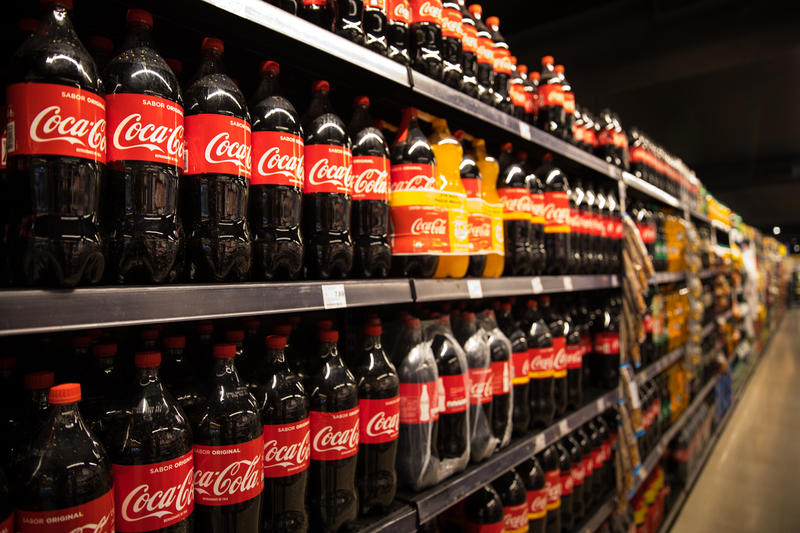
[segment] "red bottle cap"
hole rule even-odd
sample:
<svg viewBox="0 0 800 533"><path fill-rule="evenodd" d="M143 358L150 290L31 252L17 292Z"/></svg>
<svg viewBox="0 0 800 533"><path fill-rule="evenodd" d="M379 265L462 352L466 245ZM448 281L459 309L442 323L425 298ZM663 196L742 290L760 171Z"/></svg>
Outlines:
<svg viewBox="0 0 800 533"><path fill-rule="evenodd" d="M512 151L513 147L512 143L510 142L505 142L501 147L501 151L505 152L508 151Z"/></svg>
<svg viewBox="0 0 800 533"><path fill-rule="evenodd" d="M213 323L209 322L198 322L195 327L196 332L201 335L210 335L213 333L214 329Z"/></svg>
<svg viewBox="0 0 800 533"><path fill-rule="evenodd" d="M17 29L22 32L35 32L40 22L38 19L32 18L23 18L18 21ZM92 38L90 38L88 43L92 43Z"/></svg>
<svg viewBox="0 0 800 533"><path fill-rule="evenodd" d="M338 331L334 330L325 330L320 332L320 341L328 343L333 343L338 342L339 336Z"/></svg>
<svg viewBox="0 0 800 533"><path fill-rule="evenodd" d="M279 63L271 60L267 60L261 63L260 69L260 73L264 73L268 71L276 74L280 74L280 67Z"/></svg>
<svg viewBox="0 0 800 533"><path fill-rule="evenodd" d="M38 371L26 374L23 379L23 385L25 390L37 390L48 389L54 385L54 373L51 371Z"/></svg>
<svg viewBox="0 0 800 533"><path fill-rule="evenodd" d="M502 311L510 311L512 307L511 303L507 302L503 302L500 307Z"/></svg>
<svg viewBox="0 0 800 533"><path fill-rule="evenodd" d="M158 340L159 336L159 330L152 328L141 330L140 335L140 339L144 341L153 341Z"/></svg>
<svg viewBox="0 0 800 533"><path fill-rule="evenodd" d="M542 65L554 64L554 60L553 56L548 56L543 56L541 60Z"/></svg>
<svg viewBox="0 0 800 533"><path fill-rule="evenodd" d="M73 348L89 348L92 343L92 338L87 335L78 335L71 338L70 343Z"/></svg>
<svg viewBox="0 0 800 533"><path fill-rule="evenodd" d="M227 341L234 343L241 342L244 340L245 336L244 330L228 330L225 336Z"/></svg>
<svg viewBox="0 0 800 533"><path fill-rule="evenodd" d="M159 367L161 363L161 356L160 352L139 352L135 354L134 362L135 368L152 368Z"/></svg>
<svg viewBox="0 0 800 533"><path fill-rule="evenodd" d="M517 71L522 74L526 74L528 71L528 67L524 64L522 64L517 66Z"/></svg>
<svg viewBox="0 0 800 533"><path fill-rule="evenodd" d="M510 56L510 60L513 65L517 65L517 63L518 61L516 56Z"/></svg>
<svg viewBox="0 0 800 533"><path fill-rule="evenodd" d="M282 335L269 335L266 339L266 345L268 349L282 349L286 347L286 337Z"/></svg>
<svg viewBox="0 0 800 533"><path fill-rule="evenodd" d="M247 318L242 320L242 324L245 329L252 330L256 330L260 328L261 324L260 320L256 318Z"/></svg>
<svg viewBox="0 0 800 533"><path fill-rule="evenodd" d="M214 50L224 54L224 42L220 39L212 37L207 37L202 40L201 46L201 50Z"/></svg>
<svg viewBox="0 0 800 533"><path fill-rule="evenodd" d="M517 154L517 158L523 161L525 161L528 159L528 155L527 152L523 151L519 151Z"/></svg>
<svg viewBox="0 0 800 533"><path fill-rule="evenodd" d="M230 359L236 356L236 344L215 344L213 347L212 354L214 359Z"/></svg>
<svg viewBox="0 0 800 533"><path fill-rule="evenodd" d="M454 131L452 134L454 138L460 141L462 140L465 134L466 133L462 130L461 129Z"/></svg>
<svg viewBox="0 0 800 533"><path fill-rule="evenodd" d="M94 346L92 352L94 357L99 358L104 358L113 357L117 355L118 348L116 343L102 343Z"/></svg>
<svg viewBox="0 0 800 533"><path fill-rule="evenodd" d="M534 309L538 308L538 303L536 300L530 299L526 301L526 308L530 309Z"/></svg>
<svg viewBox="0 0 800 533"><path fill-rule="evenodd" d="M164 339L164 349L184 349L186 346L186 336L169 336Z"/></svg>
<svg viewBox="0 0 800 533"><path fill-rule="evenodd" d="M556 65L554 68L555 72L561 74L562 74L566 71L565 70L563 65Z"/></svg>
<svg viewBox="0 0 800 533"><path fill-rule="evenodd" d="M79 402L81 398L81 387L79 383L66 383L51 387L48 396L48 402L53 405L61 405Z"/></svg>
<svg viewBox="0 0 800 533"><path fill-rule="evenodd" d="M450 316L447 314L443 315L441 315L438 319L439 323L446 325L449 325L450 323Z"/></svg>
<svg viewBox="0 0 800 533"><path fill-rule="evenodd" d="M499 26L499 18L495 16L491 16L493 17L488 17L486 20L486 24L490 26Z"/></svg>
<svg viewBox="0 0 800 533"><path fill-rule="evenodd" d="M315 91L330 91L330 83L324 80L318 80L313 82L312 86L312 90Z"/></svg>
<svg viewBox="0 0 800 533"><path fill-rule="evenodd" d="M537 71L535 71L530 73L530 77L531 79L536 81L540 80L541 76L541 74Z"/></svg>
<svg viewBox="0 0 800 533"><path fill-rule="evenodd" d="M165 61L172 71L177 75L181 74L183 71L183 65L181 61L177 59L173 58L166 58Z"/></svg>
<svg viewBox="0 0 800 533"><path fill-rule="evenodd" d="M463 312L461 317L463 321L468 322L476 321L475 320L475 314L471 312L465 311L467 312Z"/></svg>
<svg viewBox="0 0 800 533"><path fill-rule="evenodd" d="M62 6L69 10L73 9L73 0L41 0L39 5L48 5L53 4Z"/></svg>
<svg viewBox="0 0 800 533"><path fill-rule="evenodd" d="M142 23L151 27L153 26L153 18L151 13L147 11L140 9L129 9L126 14L126 22L130 23L135 22Z"/></svg>
<svg viewBox="0 0 800 533"><path fill-rule="evenodd" d="M382 327L379 325L367 325L365 328L365 335L369 337L381 336L382 332Z"/></svg>
<svg viewBox="0 0 800 533"><path fill-rule="evenodd" d="M275 334L280 335L286 337L291 334L291 329L292 331L291 325L287 324L279 324L274 327L274 330Z"/></svg>
<svg viewBox="0 0 800 533"><path fill-rule="evenodd" d="M420 326L420 322L419 318L408 316L405 321L405 325L408 327L415 328Z"/></svg>
<svg viewBox="0 0 800 533"><path fill-rule="evenodd" d="M4 356L0 358L0 370L8 370L16 368L16 357L10 356Z"/></svg>
<svg viewBox="0 0 800 533"><path fill-rule="evenodd" d="M370 106L370 102L369 97L365 96L356 96L354 99L354 106L356 107L363 106L368 107Z"/></svg>
<svg viewBox="0 0 800 533"><path fill-rule="evenodd" d="M482 13L482 6L478 4L473 4L469 6L468 5L468 10L471 14L476 15L481 15Z"/></svg>
<svg viewBox="0 0 800 533"><path fill-rule="evenodd" d="M368 318L367 323L369 325L376 325L380 326L381 324L381 319L376 316L372 316Z"/></svg>
<svg viewBox="0 0 800 533"><path fill-rule="evenodd" d="M329 330L333 329L333 324L332 320L328 319L321 319L317 321L317 329L320 330Z"/></svg>
<svg viewBox="0 0 800 533"><path fill-rule="evenodd" d="M109 52L113 51L113 42L109 38L102 36L94 35L90 36L87 42L89 48L104 50Z"/></svg>

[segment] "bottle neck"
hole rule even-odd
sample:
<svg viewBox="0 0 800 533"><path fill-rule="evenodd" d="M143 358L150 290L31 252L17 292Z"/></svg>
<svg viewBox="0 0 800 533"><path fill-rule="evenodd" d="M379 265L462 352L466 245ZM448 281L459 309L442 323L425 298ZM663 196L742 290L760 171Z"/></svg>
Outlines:
<svg viewBox="0 0 800 533"><path fill-rule="evenodd" d="M374 126L367 106L363 105L359 105L355 110L349 126L351 135L355 136L359 132L366 128Z"/></svg>
<svg viewBox="0 0 800 533"><path fill-rule="evenodd" d="M41 413L45 413L49 410L48 395L48 389L35 389L25 391L26 395L26 407L29 414L34 415Z"/></svg>
<svg viewBox="0 0 800 533"><path fill-rule="evenodd" d="M277 74L271 71L267 71L262 74L260 83L256 91L255 101L257 103L269 97L279 95L280 93L279 78Z"/></svg>
<svg viewBox="0 0 800 533"><path fill-rule="evenodd" d="M232 390L238 388L241 384L234 362L234 358L227 358L223 359L215 359L212 368L215 383L217 388Z"/></svg>
<svg viewBox="0 0 800 533"><path fill-rule="evenodd" d="M199 69L195 77L196 80L212 74L224 73L225 71L222 53L216 50L203 50L203 60Z"/></svg>
<svg viewBox="0 0 800 533"><path fill-rule="evenodd" d="M68 403L70 404L50 405L50 421L49 425L54 428L63 429L72 429L77 427L82 428L84 424L78 407L78 403Z"/></svg>
<svg viewBox="0 0 800 533"><path fill-rule="evenodd" d="M152 28L144 23L138 22L133 22L128 24L128 30L121 49L126 50L141 47L152 48Z"/></svg>
<svg viewBox="0 0 800 533"><path fill-rule="evenodd" d="M42 29L44 29L46 35L52 36L60 33L67 32L74 33L74 29L67 8L59 4L53 3L45 6L40 29L35 32L36 33Z"/></svg>
<svg viewBox="0 0 800 533"><path fill-rule="evenodd" d="M364 349L367 351L375 350L382 351L382 344L380 336L366 336L364 340Z"/></svg>
<svg viewBox="0 0 800 533"><path fill-rule="evenodd" d="M339 357L338 351L338 347L336 343L328 342L323 342L320 348L320 357L323 362L338 359Z"/></svg>
<svg viewBox="0 0 800 533"><path fill-rule="evenodd" d="M114 357L97 357L94 361L94 366L96 370L101 371L105 371L113 369L114 365Z"/></svg>
<svg viewBox="0 0 800 533"><path fill-rule="evenodd" d="M330 111L331 107L328 91L315 91L313 95L312 100L307 113L306 118L307 123L309 123L318 117Z"/></svg>
<svg viewBox="0 0 800 533"><path fill-rule="evenodd" d="M160 382L160 367L150 367L148 368L136 368L136 374L137 378L140 385L145 385L149 383L156 382Z"/></svg>
<svg viewBox="0 0 800 533"><path fill-rule="evenodd" d="M284 349L268 349L266 357L268 362L272 364L282 364L286 362Z"/></svg>

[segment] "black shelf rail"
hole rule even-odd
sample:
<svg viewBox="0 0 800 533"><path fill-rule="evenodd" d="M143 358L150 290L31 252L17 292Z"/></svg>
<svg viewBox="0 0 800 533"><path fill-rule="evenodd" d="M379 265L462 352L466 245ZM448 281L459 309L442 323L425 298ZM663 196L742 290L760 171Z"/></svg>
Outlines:
<svg viewBox="0 0 800 533"><path fill-rule="evenodd" d="M628 172L621 172L623 183L627 186L660 201L669 206L677 208L682 205L679 199L669 194L657 187L639 178Z"/></svg>
<svg viewBox="0 0 800 533"><path fill-rule="evenodd" d="M653 363L636 374L636 382L640 385L651 379L659 374L683 357L685 351L684 347L680 347L666 354Z"/></svg>
<svg viewBox="0 0 800 533"><path fill-rule="evenodd" d="M601 504L586 518L582 524L575 528L575 533L595 533L600 527L606 519L613 511L615 507L615 499L613 493Z"/></svg>
<svg viewBox="0 0 800 533"><path fill-rule="evenodd" d="M684 272L656 272L655 278L651 281L657 284L665 284L670 283L681 282L685 280L686 276Z"/></svg>

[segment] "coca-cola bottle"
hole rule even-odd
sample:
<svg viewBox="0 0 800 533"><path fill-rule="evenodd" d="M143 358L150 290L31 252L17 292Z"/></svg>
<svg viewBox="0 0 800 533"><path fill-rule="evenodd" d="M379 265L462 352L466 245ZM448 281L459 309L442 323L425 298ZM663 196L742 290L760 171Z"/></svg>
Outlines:
<svg viewBox="0 0 800 533"><path fill-rule="evenodd" d="M522 478L513 468L496 479L491 484L500 497L503 508L503 523L505 532L513 532L526 531L528 527L527 508L528 510L526 487Z"/></svg>
<svg viewBox="0 0 800 533"><path fill-rule="evenodd" d="M577 245L580 251L580 256L581 272L588 274L594 273L596 263L593 232L593 214L589 196L588 188L584 188L582 180L578 180L573 190L578 220L578 237L572 236L572 242L573 246Z"/></svg>
<svg viewBox="0 0 800 533"><path fill-rule="evenodd" d="M151 37L153 17L146 11L131 8L126 15L127 33L119 54L110 61L104 74L108 122L108 192L105 198L109 214L111 260L115 278L122 283L158 283L178 280L183 269L183 229L178 216L179 177L183 169L184 135L183 101L175 74L153 48Z"/></svg>
<svg viewBox="0 0 800 533"><path fill-rule="evenodd" d="M42 284L72 287L82 282L95 283L101 279L106 264L100 208L101 182L106 160L106 110L96 65L76 35L68 12L73 3L68 0L44 1L42 20L33 36L24 40L15 54L6 89L6 111L7 189L3 202L9 212L3 215L3 224L9 223L9 253L16 279L22 284Z"/></svg>
<svg viewBox="0 0 800 533"><path fill-rule="evenodd" d="M251 105L253 125L252 142L252 171L249 194L248 218L252 232L253 261L252 272L254 279L296 279L301 273L303 262L303 243L300 232L301 220L301 203L304 172L303 165L303 133L298 115L291 103L279 94L278 79L280 72L279 64L273 61L264 61L261 66L261 80Z"/></svg>
<svg viewBox="0 0 800 533"><path fill-rule="evenodd" d="M499 532L504 530L504 505L495 489L490 485L486 485L477 490L465 499L464 506L464 531L472 532L479 531Z"/></svg>
<svg viewBox="0 0 800 533"><path fill-rule="evenodd" d="M256 380L260 385L254 394L261 413L264 443L264 472L263 511L261 521L261 531L303 532L308 530L309 522L305 499L310 459L310 427L308 399L302 384L287 362L285 356L286 337L278 335L267 336L266 344L267 352L264 363L257 372Z"/></svg>
<svg viewBox="0 0 800 533"><path fill-rule="evenodd" d="M270 0L270 3L294 15L298 15L298 14L301 9L301 0Z"/></svg>
<svg viewBox="0 0 800 533"><path fill-rule="evenodd" d="M606 199L610 216L610 225L607 230L610 234L610 248L609 267L608 272L611 273L619 272L621 268L622 240L623 239L622 224L620 205L611 189L606 194Z"/></svg>
<svg viewBox="0 0 800 533"><path fill-rule="evenodd" d="M553 346L553 373L554 395L556 410L556 415L561 415L565 413L567 409L567 387L566 383L567 371L566 346L566 339L568 331L568 323L560 312L551 304L550 297L546 295L542 297L542 314L548 325L549 330L552 336Z"/></svg>
<svg viewBox="0 0 800 533"><path fill-rule="evenodd" d="M512 69L511 56L508 44L505 39L499 31L499 17L487 17L486 24L489 29L493 43L493 68L494 76L493 81L494 105L499 109L510 114L512 111L512 105L509 92L509 85L512 74Z"/></svg>
<svg viewBox="0 0 800 533"><path fill-rule="evenodd" d="M606 259L605 256L604 223L600 209L601 202L603 206L605 202L604 196L598 197L590 182L585 189L585 200L591 221L590 239L592 252L592 273L599 273L604 272Z"/></svg>
<svg viewBox="0 0 800 533"><path fill-rule="evenodd" d="M465 93L473 97L478 97L477 72L478 40L476 24L465 4L465 0L458 0L458 3L462 18L461 28L462 46L462 81L461 90Z"/></svg>
<svg viewBox="0 0 800 533"><path fill-rule="evenodd" d="M387 55L387 0L365 0L363 3L363 9L362 24L364 35L364 40L363 44L368 48L382 55Z"/></svg>
<svg viewBox="0 0 800 533"><path fill-rule="evenodd" d="M513 425L512 370L512 346L508 339L499 328L493 310L487 309L480 313L479 327L485 332L485 339L490 351L491 361L492 401L492 430L495 437L500 440L500 445L505 446L508 442L506 435L510 436Z"/></svg>
<svg viewBox="0 0 800 533"><path fill-rule="evenodd" d="M554 353L554 345L553 338L548 325L539 311L537 300L527 300L523 322L528 343L528 352L530 360L530 388L531 428L543 428L552 424L555 414L554 379L553 363Z"/></svg>
<svg viewBox="0 0 800 533"><path fill-rule="evenodd" d="M98 72L102 72L111 58L113 53L114 46L112 40L104 36L98 35L91 35L87 41L87 49L97 65Z"/></svg>
<svg viewBox="0 0 800 533"><path fill-rule="evenodd" d="M575 120L575 96L572 90L572 86L567 80L565 76L565 69L563 65L557 65L553 68L560 79L563 96L564 124L561 133L562 137L568 141L573 141L573 127Z"/></svg>
<svg viewBox="0 0 800 533"><path fill-rule="evenodd" d="M535 124L537 119L539 101L537 93L541 77L541 73L534 71L529 71L525 84L526 103L525 104L525 119L527 123Z"/></svg>
<svg viewBox="0 0 800 533"><path fill-rule="evenodd" d="M363 9L363 0L337 0L338 15L335 22L335 30L337 34L346 38L358 44L364 44L364 30L362 25Z"/></svg>
<svg viewBox="0 0 800 533"><path fill-rule="evenodd" d="M196 424L202 402L201 392L198 386L198 377L207 375L211 367L211 363L206 361L198 368L190 357L190 353L187 349L186 336L176 335L164 337L162 354L161 381L180 406L191 425ZM212 349L209 342L208 352L204 351L197 355L203 358L212 358Z"/></svg>
<svg viewBox="0 0 800 533"><path fill-rule="evenodd" d="M562 471L562 505L566 504L565 497L568 496L571 501L562 511L562 531L572 532L582 516L583 487L582 486L582 453L579 445L572 435L568 435L557 444L562 445L567 454L569 462L569 468L568 479L565 480ZM580 478L580 484L576 483L576 478ZM572 491L567 494L567 490ZM572 511L567 513L568 509ZM566 488L563 484L566 483Z"/></svg>
<svg viewBox="0 0 800 533"><path fill-rule="evenodd" d="M544 472L545 481L546 505L546 526L545 531L548 533L561 533L562 529L561 512L561 494L562 488L561 481L560 456L559 451L556 445L552 445L547 448L538 454L537 458Z"/></svg>
<svg viewBox="0 0 800 533"><path fill-rule="evenodd" d="M514 67L512 77L509 83L509 94L513 108L512 115L519 120L527 121L525 105L526 107L527 96L525 91L526 89L527 74L528 70L526 65L517 65L517 58L511 55L511 62Z"/></svg>
<svg viewBox="0 0 800 533"><path fill-rule="evenodd" d="M561 503L560 507L561 521L561 532L568 532L573 530L574 522L573 493L574 485L573 486L571 455L566 439L562 439L553 445L558 461L560 475L559 480L561 487Z"/></svg>
<svg viewBox="0 0 800 533"><path fill-rule="evenodd" d="M388 239L389 211L389 176L390 170L389 149L380 130L375 127L369 114L369 97L361 96L355 99L355 110L349 125L349 130L352 138L353 172L351 226L355 247L354 274L359 277L387 277L391 266L391 250Z"/></svg>
<svg viewBox="0 0 800 533"><path fill-rule="evenodd" d="M250 117L243 95L231 78L226 75L223 64L224 42L215 38L205 38L201 46L203 57L200 67L184 93L185 113L185 172L181 179L183 222L187 237L188 279L213 282L230 280L241 281L248 277L251 261L251 243L246 217L248 183L251 175L251 136Z"/></svg>
<svg viewBox="0 0 800 533"><path fill-rule="evenodd" d="M565 115L564 110L564 96L561 78L554 68L554 58L550 56L544 56L541 61L542 65L541 75L537 91L538 105L536 119L536 126L545 131L554 135L561 136L564 128Z"/></svg>
<svg viewBox="0 0 800 533"><path fill-rule="evenodd" d="M579 206L583 199L583 191L577 185L569 187L568 196L569 208L568 219L570 230L571 251L568 263L569 267L568 272L574 274L583 273L584 264L583 233Z"/></svg>
<svg viewBox="0 0 800 533"><path fill-rule="evenodd" d="M528 528L529 533L544 533L546 525L547 503L547 497L545 475L541 465L534 455L516 467L516 471L522 478L526 491L527 513Z"/></svg>
<svg viewBox="0 0 800 533"><path fill-rule="evenodd" d="M329 31L334 31L335 14L334 12L336 4L334 0L302 0L302 8L300 14L302 18Z"/></svg>
<svg viewBox="0 0 800 533"><path fill-rule="evenodd" d="M304 162L305 181L303 188L303 234L305 241L305 261L308 277L316 279L345 278L351 272L353 261L353 245L350 228L352 173L351 139L343 122L334 112L329 99L330 87L328 81L314 81L312 88L312 100L302 120L305 133Z"/></svg>
<svg viewBox="0 0 800 533"><path fill-rule="evenodd" d="M388 57L404 65L410 65L409 44L409 27L411 23L411 12L408 0L387 0L387 27L386 31L387 49L387 53Z"/></svg>
<svg viewBox="0 0 800 533"><path fill-rule="evenodd" d="M553 166L552 159L546 156L543 165L536 170L535 174L541 179L544 189L544 206L545 230L544 239L547 258L547 272L556 275L562 275L568 273L571 265L571 229L569 223L569 184L566 175L557 167Z"/></svg>
<svg viewBox="0 0 800 533"><path fill-rule="evenodd" d="M594 469L597 473L594 484L596 493L600 495L605 494L614 486L613 472L612 447L612 442L613 438L608 424L602 415L598 415L593 421L595 427L597 431L600 446L599 451L593 444L593 453L595 457Z"/></svg>
<svg viewBox="0 0 800 533"><path fill-rule="evenodd" d="M503 204L503 221L505 252L505 264L504 273L511 275L530 275L533 271L533 250L531 246L531 224L532 216L531 195L526 180L527 173L521 164L513 160L511 143L505 143L501 148L501 154L499 159L500 171L497 180L497 192Z"/></svg>
<svg viewBox="0 0 800 533"><path fill-rule="evenodd" d="M486 269L487 259L487 251L492 250L492 220L487 206L484 199L483 179L471 148L466 142L463 130L458 130L452 134L462 143L463 155L459 168L460 178L466 192L466 204L469 233L469 260L467 275L474 277L481 277Z"/></svg>
<svg viewBox="0 0 800 533"><path fill-rule="evenodd" d="M386 512L395 497L397 486L397 478L395 468L399 431L399 412L400 404L398 375L393 364L389 361L381 343L382 329L380 325L366 325L364 332L364 345L361 356L355 369L358 386L359 410L359 446L356 484L358 488L361 515L376 512Z"/></svg>
<svg viewBox="0 0 800 533"><path fill-rule="evenodd" d="M544 196L544 187L542 182L536 174L530 170L527 162L528 156L526 152L522 151L517 154L518 162L526 172L525 181L530 193L531 225L531 229L529 237L529 241L533 260L532 265L533 274L540 274L544 272L547 262L547 254L545 246L545 225L546 227Z"/></svg>
<svg viewBox="0 0 800 533"><path fill-rule="evenodd" d="M619 363L620 351L619 318L614 309L609 305L604 308L595 323L596 329L593 342L592 373L596 380L596 385L606 390L610 390L617 386L619 379Z"/></svg>
<svg viewBox="0 0 800 533"><path fill-rule="evenodd" d="M121 392L124 388L120 368L117 362L117 354L118 348L116 343L102 343L92 346L93 363L85 379L85 392L81 404L81 409L90 428L101 439L105 438L106 433L112 420L122 415L120 411Z"/></svg>
<svg viewBox="0 0 800 533"><path fill-rule="evenodd" d="M592 441L590 435L591 431L586 424L575 431L575 437L581 449L582 465L582 471L577 473L580 476L582 472L583 495L582 503L583 513L587 513L591 510L594 497L592 493L593 487L593 479L592 481L593 472Z"/></svg>
<svg viewBox="0 0 800 533"><path fill-rule="evenodd" d="M592 473L591 480L592 505L600 502L604 493L605 495L604 481L602 468L603 464L603 439L600 435L600 429L596 419L591 419L586 425L587 434L590 440L591 452L591 469Z"/></svg>
<svg viewBox="0 0 800 533"><path fill-rule="evenodd" d="M574 316L571 316L569 311L565 309L562 313L565 319L567 330L565 352L567 373L566 380L567 403L568 409L577 409L583 405L583 381L581 329L579 328ZM574 315L574 307L572 310Z"/></svg>
<svg viewBox="0 0 800 533"><path fill-rule="evenodd" d="M193 531L194 490L194 476L191 428L181 408L161 383L159 372L161 357L160 352L138 352L134 358L135 377L127 405L127 416L114 426L106 442L113 464L115 513L118 530L159 530L180 533Z"/></svg>
<svg viewBox="0 0 800 533"><path fill-rule="evenodd" d="M409 44L410 48L411 66L416 70L436 80L442 80L443 69L441 49L442 45L442 0L410 0L411 18Z"/></svg>
<svg viewBox="0 0 800 533"><path fill-rule="evenodd" d="M511 343L512 349L511 358L512 362L513 410L512 418L514 434L518 436L527 433L531 420L530 389L530 357L528 351L528 341L524 332L519 328L511 310L512 306L507 302L501 303L501 309L497 319L500 328Z"/></svg>
<svg viewBox="0 0 800 533"><path fill-rule="evenodd" d="M106 451L84 423L78 405L80 398L80 385L75 382L51 387L49 394L49 418L33 438L20 465L19 487L16 492L16 531L22 533L37 532L56 527L64 531L80 531L85 529L111 531L115 530L115 513L111 465Z"/></svg>
<svg viewBox="0 0 800 533"><path fill-rule="evenodd" d="M462 59L463 53L463 43L462 12L457 0L443 0L442 5L442 32L441 51L443 63L443 81L448 85L457 89L461 88L463 75Z"/></svg>
<svg viewBox="0 0 800 533"><path fill-rule="evenodd" d="M264 450L261 419L255 399L240 380L235 366L236 348L235 344L216 344L213 349L213 363L211 381L206 387L203 404L200 408L200 416L193 428L194 446L195 531L220 532L258 532L264 482L263 458Z"/></svg>
<svg viewBox="0 0 800 533"><path fill-rule="evenodd" d="M359 431L359 412L358 387L354 377L338 354L338 332L333 329L320 332L320 345L318 367L307 379L310 402L311 442L311 460L308 492L312 527L318 530L337 531L356 518L359 510L358 493L356 486L356 473Z"/></svg>
<svg viewBox="0 0 800 533"><path fill-rule="evenodd" d="M478 98L483 102L490 105L494 105L494 72L493 68L494 62L494 46L491 33L482 20L482 7L478 4L473 4L468 7L471 16L475 23L477 38L477 80Z"/></svg>
<svg viewBox="0 0 800 533"><path fill-rule="evenodd" d="M20 409L16 404L14 410L17 411L21 423L15 429L2 428L9 433L6 437L10 445L7 466L9 474L14 482L19 480L21 472L20 466L27 456L29 447L36 436L49 418L49 389L54 385L54 373L50 371L36 371L27 373L23 377L23 403ZM87 427L91 428L87 420ZM8 532L14 531L12 527ZM14 399L19 401L19 397Z"/></svg>

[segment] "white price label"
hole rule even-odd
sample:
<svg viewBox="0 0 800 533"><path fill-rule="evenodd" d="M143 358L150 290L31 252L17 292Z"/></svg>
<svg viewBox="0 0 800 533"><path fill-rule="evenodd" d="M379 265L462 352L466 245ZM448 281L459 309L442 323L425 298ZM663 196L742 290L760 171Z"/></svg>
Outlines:
<svg viewBox="0 0 800 533"><path fill-rule="evenodd" d="M543 287L541 279L539 277L535 277L531 279L532 290L534 294L538 294L543 292Z"/></svg>
<svg viewBox="0 0 800 533"><path fill-rule="evenodd" d="M605 411L606 406L605 399L603 398L599 398L596 402L596 409L598 413L601 413Z"/></svg>
<svg viewBox="0 0 800 533"><path fill-rule="evenodd" d="M568 419L564 419L560 421L558 425L559 431L562 436L568 433L569 429Z"/></svg>
<svg viewBox="0 0 800 533"><path fill-rule="evenodd" d="M467 280L468 291L470 299L479 299L483 298L482 286L480 280Z"/></svg>
<svg viewBox="0 0 800 533"><path fill-rule="evenodd" d="M546 442L545 434L543 432L536 436L534 443L535 449L537 452L543 450L545 446Z"/></svg>
<svg viewBox="0 0 800 533"><path fill-rule="evenodd" d="M619 285L619 281L618 276L614 275L612 275L610 276L611 280L611 286L614 287L618 287Z"/></svg>
<svg viewBox="0 0 800 533"><path fill-rule="evenodd" d="M322 285L323 304L325 309L331 309L342 308L347 307L345 290L343 284L330 284L328 285Z"/></svg>
<svg viewBox="0 0 800 533"><path fill-rule="evenodd" d="M527 140L532 140L530 124L529 126L526 122L519 121L519 132L520 136Z"/></svg>
<svg viewBox="0 0 800 533"><path fill-rule="evenodd" d="M564 276L563 279L563 285L565 290L568 291L572 291L573 289L573 280L572 282L571 276Z"/></svg>

